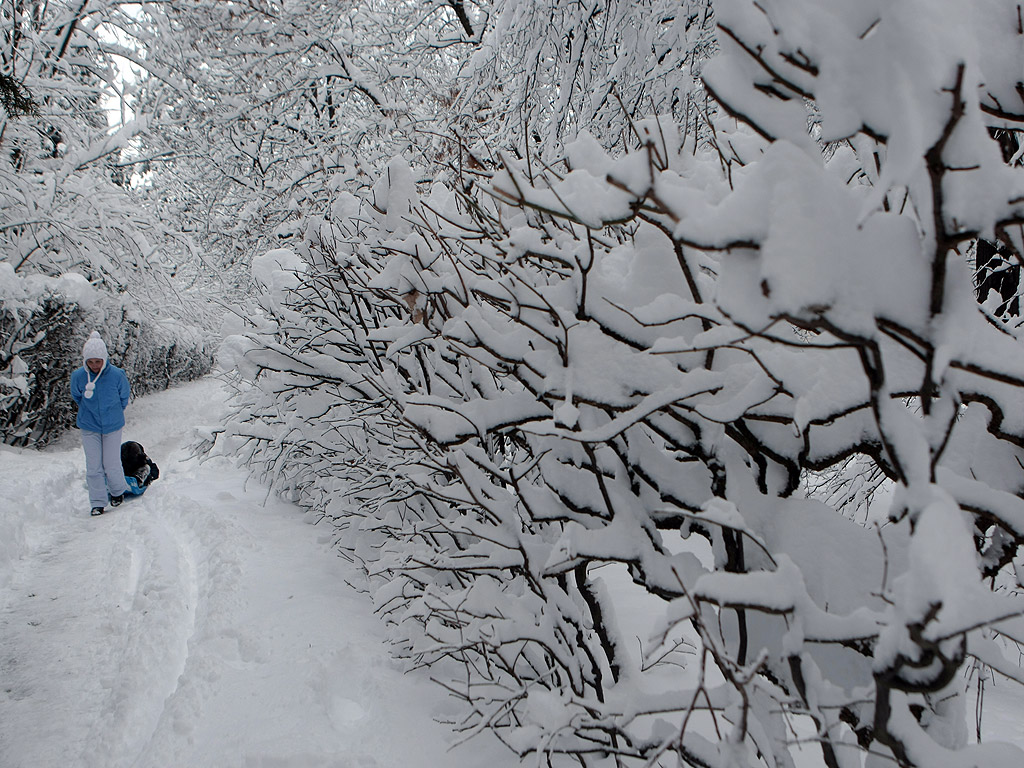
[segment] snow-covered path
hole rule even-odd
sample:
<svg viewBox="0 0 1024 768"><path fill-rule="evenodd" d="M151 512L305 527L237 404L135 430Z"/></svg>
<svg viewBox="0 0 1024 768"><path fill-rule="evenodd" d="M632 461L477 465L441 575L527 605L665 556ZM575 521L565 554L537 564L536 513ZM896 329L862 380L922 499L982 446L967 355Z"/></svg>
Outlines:
<svg viewBox="0 0 1024 768"><path fill-rule="evenodd" d="M0 448L0 701L0 767L11 768L58 766L97 768L231 768L427 768L482 764L482 753L446 752L445 728L432 720L444 703L439 690L421 678L402 674L387 654L381 630L365 599L349 586L350 566L329 548L329 530L305 524L295 508L271 498L229 462L219 458L201 464L187 454L195 425L217 423L223 397L216 381L207 380L132 402L124 438L140 440L161 468L161 477L146 494L96 519L88 516L82 455L75 433L44 454Z"/></svg>
<svg viewBox="0 0 1024 768"><path fill-rule="evenodd" d="M197 426L219 423L224 396L217 381L205 380L132 402L125 437L141 441L160 466L162 476L147 493L98 518L89 518L82 452L76 432L43 453L0 447L0 768L497 768L518 764L511 754L481 740L447 752L446 727L435 722L447 705L440 689L419 676L404 675L388 655L381 628L364 597L348 585L356 574L330 547L330 529L306 524L297 508L274 499L225 458L200 463L188 454ZM1020 689L1002 679L986 690L985 738L1024 744ZM636 626L645 623L638 604L626 619ZM818 765L818 750L808 749L806 765Z"/></svg>

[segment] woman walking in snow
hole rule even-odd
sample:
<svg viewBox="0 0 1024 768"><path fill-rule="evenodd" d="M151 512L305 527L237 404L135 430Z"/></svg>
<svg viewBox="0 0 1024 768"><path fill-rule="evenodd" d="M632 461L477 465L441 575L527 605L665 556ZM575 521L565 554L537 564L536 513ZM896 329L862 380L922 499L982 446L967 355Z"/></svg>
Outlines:
<svg viewBox="0 0 1024 768"><path fill-rule="evenodd" d="M84 365L72 373L70 384L72 398L78 406L77 425L80 429L86 460L86 473L92 516L103 514L109 497L110 506L119 506L128 488L121 464L121 433L125 423L124 412L130 398L130 386L124 370L108 363L108 349L97 331L93 331L83 348Z"/></svg>

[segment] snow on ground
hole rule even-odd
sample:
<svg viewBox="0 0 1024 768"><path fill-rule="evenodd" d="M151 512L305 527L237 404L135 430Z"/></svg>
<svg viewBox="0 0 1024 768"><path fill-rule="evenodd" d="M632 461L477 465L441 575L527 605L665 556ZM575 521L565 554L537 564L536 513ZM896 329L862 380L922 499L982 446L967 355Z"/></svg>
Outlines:
<svg viewBox="0 0 1024 768"><path fill-rule="evenodd" d="M447 728L433 720L446 706L441 690L421 676L404 675L388 655L380 626L364 597L349 585L355 571L330 548L329 530L305 524L297 508L274 499L225 458L199 463L188 451L196 426L218 423L224 397L217 381L206 380L132 401L123 438L139 440L159 466L162 475L147 493L98 518L89 518L83 458L76 431L43 453L0 447L0 721L0 767L11 768L58 766L93 768L425 768L512 764L510 754L491 754L481 742L447 751Z"/></svg>
<svg viewBox="0 0 1024 768"><path fill-rule="evenodd" d="M515 757L482 740L448 751L448 729L434 721L448 710L442 691L421 675L405 674L388 655L381 628L364 597L349 585L357 574L330 546L330 530L306 524L296 507L276 500L225 458L199 462L188 453L197 427L219 423L224 396L217 381L206 380L136 400L129 407L125 438L141 441L162 471L149 492L98 518L89 518L82 451L76 431L42 453L0 447L0 768L467 768L515 766ZM1024 744L1020 687L1003 679L986 687L983 738ZM649 625L651 607L638 600L622 618L635 628ZM809 749L806 765L820 765L818 750ZM614 568L606 573L614 589Z"/></svg>

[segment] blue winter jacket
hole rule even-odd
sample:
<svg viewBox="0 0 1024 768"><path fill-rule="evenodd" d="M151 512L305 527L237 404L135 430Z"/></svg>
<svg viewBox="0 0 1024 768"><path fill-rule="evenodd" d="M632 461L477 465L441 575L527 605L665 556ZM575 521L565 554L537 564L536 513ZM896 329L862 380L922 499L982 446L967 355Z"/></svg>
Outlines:
<svg viewBox="0 0 1024 768"><path fill-rule="evenodd" d="M108 362L98 376L94 375L83 365L72 373L70 385L72 397L78 406L77 425L80 429L105 434L119 430L125 426L124 410L130 399L130 385L124 371ZM93 396L89 398L84 397L86 385L90 378L95 382Z"/></svg>

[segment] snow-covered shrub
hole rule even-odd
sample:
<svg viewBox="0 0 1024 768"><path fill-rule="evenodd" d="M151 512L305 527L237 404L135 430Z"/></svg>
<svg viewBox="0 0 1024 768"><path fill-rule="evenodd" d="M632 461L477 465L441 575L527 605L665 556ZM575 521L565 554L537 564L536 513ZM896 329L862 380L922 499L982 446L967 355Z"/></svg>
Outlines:
<svg viewBox="0 0 1024 768"><path fill-rule="evenodd" d="M0 262L0 442L11 445L44 444L73 422L73 407L68 391L69 374L80 364L81 341L75 336L74 329L81 322L82 310L77 300L60 289L59 281L43 279L20 280L8 263Z"/></svg>
<svg viewBox="0 0 1024 768"><path fill-rule="evenodd" d="M238 376L237 417L227 423L219 438L223 450L240 458L282 493L293 496L321 514L349 519L353 506L386 504L380 497L395 494L391 464L421 461L418 432L400 419L399 407L383 382L430 375L417 356L417 338L392 346L389 335L404 328L414 309L407 296L379 282L388 251L379 244L397 232L409 232L410 199L415 196L409 167L401 160L393 162L370 200L362 204L345 194L336 202L332 219L311 221L299 253L279 248L253 261L253 278L261 290L252 306L242 306L226 322L219 354L220 365Z"/></svg>
<svg viewBox="0 0 1024 768"><path fill-rule="evenodd" d="M505 423L544 409L528 391L464 351L460 340L442 335L446 321L459 319L500 286L489 284L502 275L501 255L488 241L506 233L483 226L442 187L423 204L434 224L424 229L411 226L413 192L409 167L396 160L368 203L340 229L326 224L310 229L304 261L277 251L255 265L258 278L267 288L251 343L230 335L223 356L241 373L258 376L259 388L241 392L239 415L227 424L221 439L225 451L242 456L262 474L347 531L342 544L368 571L382 612L393 625L396 645L411 659L457 677L451 662L490 659L490 673L472 680L466 702L489 701L502 711L492 725L525 753L535 748L520 732L509 732L510 718L520 718L527 689L534 689L531 707L547 694L561 696L566 685L580 697L594 697L607 665L597 634L588 626L595 601L578 573L545 575L546 556L530 561L523 554L549 550L558 543L562 521L529 520L510 490L478 470L472 461L505 462L516 450L500 433ZM450 452L467 425L466 413L479 419L479 431L463 457ZM432 403L442 404L429 428L409 415ZM521 630L544 616L545 629L532 637L521 637ZM481 486L501 509L493 511L474 495ZM438 238L436 228L448 217L452 240ZM477 239L480 252L461 249L461 237ZM442 243L460 248L458 256L441 253Z"/></svg>
<svg viewBox="0 0 1024 768"><path fill-rule="evenodd" d="M175 318L157 318L145 315L136 307L130 310L122 304L108 309L103 327L111 356L118 366L125 368L131 382L133 397L165 389L175 384L193 380L208 373L211 369L217 341L216 335L201 326L187 323Z"/></svg>
<svg viewBox="0 0 1024 768"><path fill-rule="evenodd" d="M129 297L114 297L92 287L84 278L71 272L56 278L34 275L21 278L8 263L0 261L0 442L11 445L42 447L75 424L76 410L69 393L70 374L82 364L81 349L90 331L98 329L107 341L112 361L126 370L135 396L166 388L172 384L195 379L211 370L214 345L212 336L199 327L168 319L159 324L143 314Z"/></svg>
<svg viewBox="0 0 1024 768"><path fill-rule="evenodd" d="M299 253L271 253L258 271L267 289L249 327L232 338L224 353L257 386L240 389L239 412L220 438L269 478L342 528L342 546L363 564L399 651L431 671L464 705L456 726L469 735L486 728L542 764L740 766L1018 766L1024 755L1008 745L967 743L964 670L975 661L1020 678L1003 647L1024 640L1020 544L1024 542L1024 367L1019 332L976 301L965 251L980 236L1020 254L1024 177L1005 163L989 131L993 123L1024 124L1011 10L1000 4L864 3L722 0L715 6L723 51L705 70L707 88L742 127L718 123L714 152L684 140L669 120L635 123L638 147L611 155L584 134L567 147L565 163L543 169L511 159L495 177L415 194L408 167L395 161L369 201L339 200L335 217L310 224ZM861 489L845 482L850 461L892 486L864 524L845 512ZM841 481L817 492L807 478L831 474Z"/></svg>

